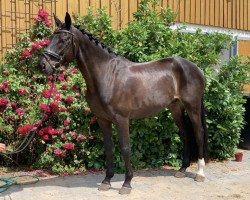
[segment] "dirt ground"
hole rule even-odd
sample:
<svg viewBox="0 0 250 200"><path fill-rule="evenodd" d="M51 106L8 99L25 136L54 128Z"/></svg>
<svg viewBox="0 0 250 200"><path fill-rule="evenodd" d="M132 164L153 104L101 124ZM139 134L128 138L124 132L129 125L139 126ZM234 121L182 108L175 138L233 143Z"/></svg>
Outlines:
<svg viewBox="0 0 250 200"><path fill-rule="evenodd" d="M250 200L250 151L244 151L243 160L242 162L237 162L232 158L231 160L224 162L212 162L207 165L205 171L207 179L202 183L198 183L193 180L197 166L193 164L188 170L187 177L180 179L174 177L175 169L167 167L155 170L141 170L135 172L132 184L133 189L130 195L126 195L122 196L117 193L122 184L124 179L124 175L116 174L112 181L112 187L109 191L101 192L97 190L98 184L99 186L104 176L104 172L98 173L90 173L83 175L68 176L62 177L55 176L41 177L39 182L35 184L18 186L13 186L9 189L1 194L0 195L0 200L85 200L105 200L122 199L145 200L161 200L165 199L172 200L181 200L185 199L200 200L230 200L235 199L246 200Z"/></svg>

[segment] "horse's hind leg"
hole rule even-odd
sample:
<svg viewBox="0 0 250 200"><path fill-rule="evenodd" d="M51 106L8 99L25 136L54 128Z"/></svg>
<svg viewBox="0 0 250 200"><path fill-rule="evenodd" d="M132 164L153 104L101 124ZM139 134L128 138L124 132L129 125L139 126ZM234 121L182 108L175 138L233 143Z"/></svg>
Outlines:
<svg viewBox="0 0 250 200"><path fill-rule="evenodd" d="M113 146L112 141L112 126L111 122L107 121L108 120L98 118L98 123L103 133L104 141L104 146L106 157L106 166L107 164L106 176L104 180L102 182L98 189L104 191L109 190L111 186L110 181L111 179L114 175L113 159L112 150Z"/></svg>
<svg viewBox="0 0 250 200"><path fill-rule="evenodd" d="M180 169L176 172L175 177L180 178L186 177L185 176L185 172L188 166L189 168L190 164L190 152L189 139L187 130L185 126L184 109L179 100L177 100L169 105L168 107L171 112L173 118L175 122L179 129L179 134L183 142L184 149L183 154L182 165Z"/></svg>
<svg viewBox="0 0 250 200"><path fill-rule="evenodd" d="M185 103L185 108L188 114L192 124L193 128L194 135L195 139L198 149L198 170L196 175L195 180L199 182L203 182L205 179L204 169L205 167L205 163L204 156L205 158L204 151L204 130L202 125L201 116L201 106L200 101L196 101L196 105L195 103Z"/></svg>

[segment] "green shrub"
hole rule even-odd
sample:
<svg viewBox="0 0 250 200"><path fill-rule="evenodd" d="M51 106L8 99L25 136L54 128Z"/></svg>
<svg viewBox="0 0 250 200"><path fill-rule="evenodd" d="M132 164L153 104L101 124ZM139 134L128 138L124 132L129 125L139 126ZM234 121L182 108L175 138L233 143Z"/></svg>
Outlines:
<svg viewBox="0 0 250 200"><path fill-rule="evenodd" d="M205 95L209 136L209 145L212 157L219 159L230 158L238 144L240 131L244 124L242 116L244 111L243 106L242 84L248 81L246 72L249 67L249 62L240 63L237 57L233 58L226 64L221 67L217 74L213 69L214 64L219 65L219 54L231 41L231 36L217 33L204 34L198 29L195 34L181 32L186 26L173 31L170 27L176 15L171 10L164 9L160 12L150 9L150 5L158 3L154 0L142 0L140 4L138 11L134 13L134 20L129 23L127 27L121 30L114 30L111 25L111 19L102 8L95 16L91 10L86 16L78 16L74 22L95 35L108 45L113 48L115 52L137 62L142 62L175 55L186 58L194 62L203 70L207 80L206 94ZM41 126L37 126L37 134L30 147L23 152L12 158L16 163L32 165L37 168L51 168L55 173L72 172L78 169L83 170L87 168L101 169L104 165L103 145L102 137L95 118L90 111L84 98L85 83L81 75L75 68L75 64L71 63L67 68L61 68L59 77L55 83L55 89L47 119ZM13 146L17 145L15 141L21 140L26 133L30 124L34 122L39 124L52 84L36 68L38 59L52 30L44 12L39 10L39 17L30 33L23 35L16 47L6 55L5 60L0 66L0 142L4 142ZM161 166L167 163L178 167L181 158L182 144L178 135L178 130L174 123L167 109L155 116L139 120L130 120L130 133L132 152L132 164L136 168ZM119 171L123 170L123 162L120 153L117 134L114 128L114 159L116 166ZM9 165L13 165L11 161L7 162L1 158L0 162Z"/></svg>

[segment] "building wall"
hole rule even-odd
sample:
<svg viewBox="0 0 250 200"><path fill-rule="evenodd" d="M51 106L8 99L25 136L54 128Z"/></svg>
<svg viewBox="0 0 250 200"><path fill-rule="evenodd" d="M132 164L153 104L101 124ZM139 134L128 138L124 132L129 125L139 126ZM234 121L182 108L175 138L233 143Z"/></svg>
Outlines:
<svg viewBox="0 0 250 200"><path fill-rule="evenodd" d="M239 55L248 56L250 57L250 40L240 40L239 42L238 53Z"/></svg>
<svg viewBox="0 0 250 200"><path fill-rule="evenodd" d="M137 10L138 4L141 0L31 0L0 0L0 54L12 48L17 41L18 36L28 30L32 26L33 20L40 8L43 8L49 12L52 17L53 12L60 18L64 17L66 10L71 14L78 14L83 15L87 13L87 8L91 7L95 10L101 7L106 9L111 16L113 16L113 21L112 23L113 27L118 29L125 26L133 17L132 13ZM205 25L245 30L250 30L250 0L159 0L160 3L158 7L152 9L160 10L163 7L168 7L177 13L176 22L184 22Z"/></svg>
<svg viewBox="0 0 250 200"><path fill-rule="evenodd" d="M239 43L238 50L238 54L243 56L247 56L250 57L250 41L248 40L240 40ZM250 84L246 84L245 86L244 84L244 89L245 93L250 94Z"/></svg>

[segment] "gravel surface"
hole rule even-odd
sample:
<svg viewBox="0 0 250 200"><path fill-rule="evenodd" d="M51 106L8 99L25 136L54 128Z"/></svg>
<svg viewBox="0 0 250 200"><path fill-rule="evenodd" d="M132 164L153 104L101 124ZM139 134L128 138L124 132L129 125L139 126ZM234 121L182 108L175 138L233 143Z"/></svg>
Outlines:
<svg viewBox="0 0 250 200"><path fill-rule="evenodd" d="M13 186L5 192L0 195L0 200L86 200L107 200L119 199L158 200L164 199L171 200L181 200L185 199L200 200L230 200L235 199L246 200L250 200L250 151L244 151L243 160L242 162L237 162L232 159L225 162L211 162L207 165L205 170L206 176L205 182L199 183L194 181L197 164L192 165L188 170L186 178L174 178L175 169L169 167L165 167L161 169L153 170L144 170L136 171L132 183L133 190L130 195L119 195L118 191L122 184L124 179L124 175L116 174L112 181L112 188L108 191L98 191L97 189L104 177L104 172L96 173L89 173L84 175L66 176L65 177L51 176L41 177L39 182L35 184L18 186Z"/></svg>

